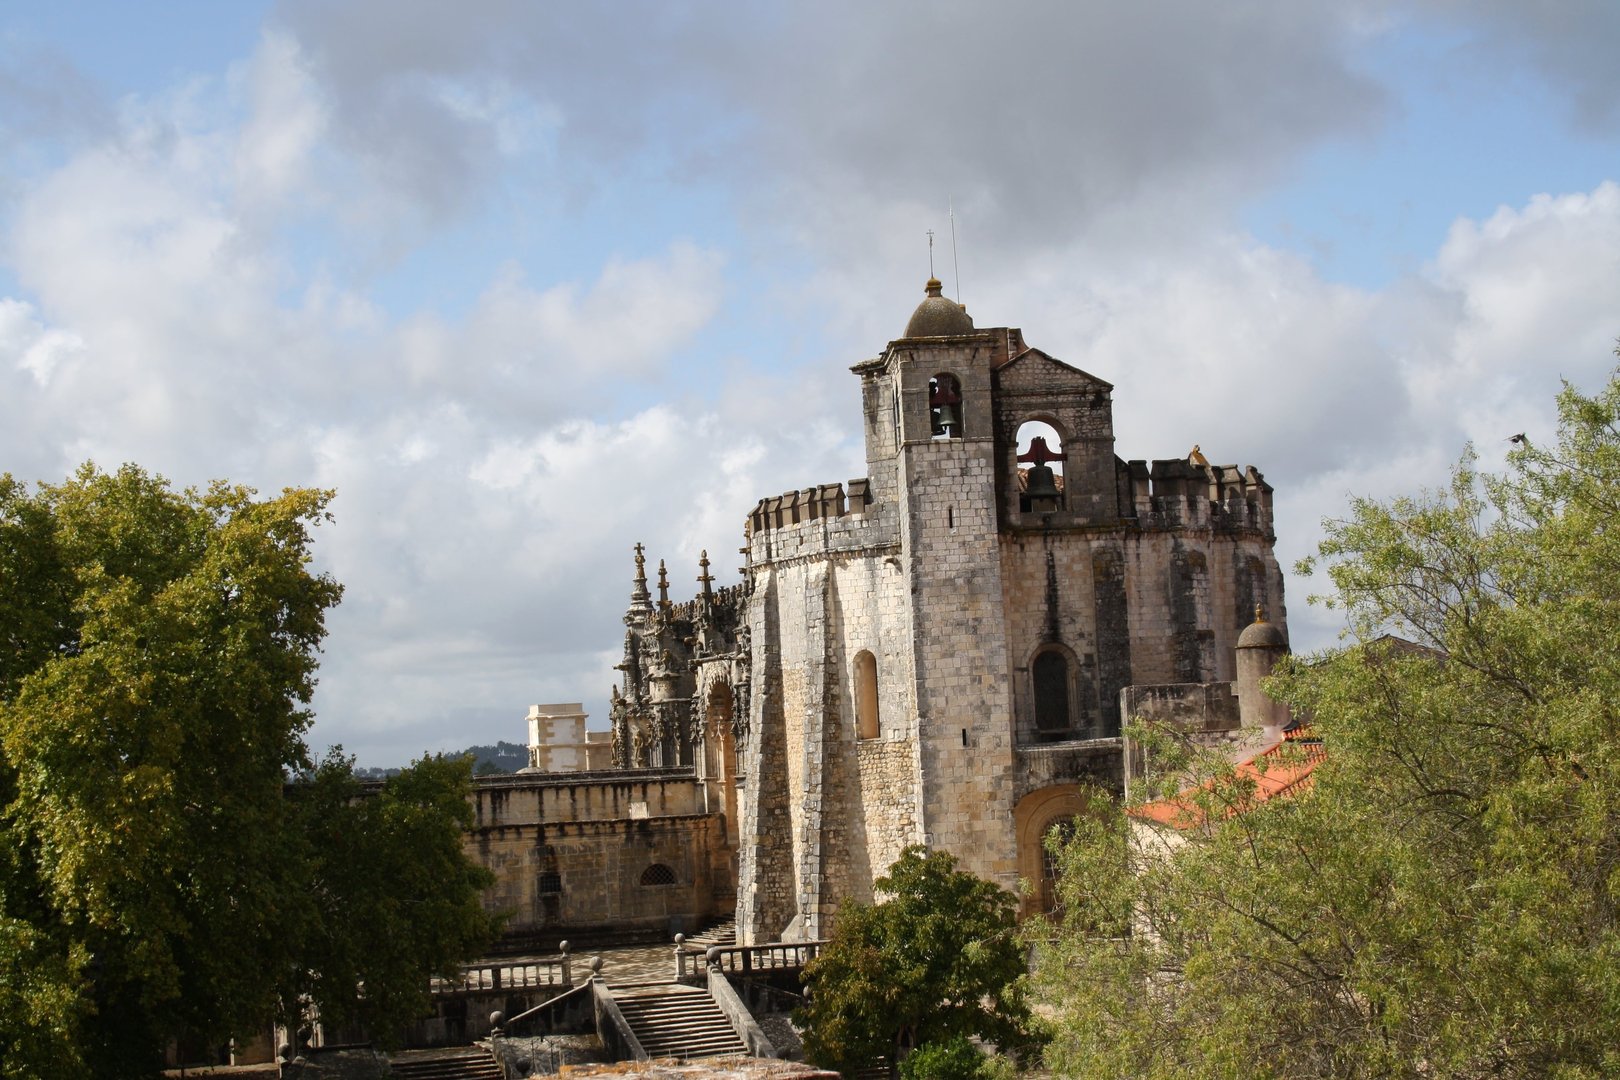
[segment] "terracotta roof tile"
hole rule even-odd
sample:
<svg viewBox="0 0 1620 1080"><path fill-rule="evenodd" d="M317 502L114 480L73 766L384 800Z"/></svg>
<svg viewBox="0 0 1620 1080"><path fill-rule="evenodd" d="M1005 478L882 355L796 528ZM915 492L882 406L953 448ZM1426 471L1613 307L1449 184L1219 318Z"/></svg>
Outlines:
<svg viewBox="0 0 1620 1080"><path fill-rule="evenodd" d="M1308 728L1299 728L1285 733L1283 740L1233 763L1237 778L1252 780L1253 790L1247 797L1249 806L1305 791L1311 786L1314 769L1326 756L1320 741L1312 737ZM1194 792L1212 790L1213 781L1207 781L1195 789L1188 789L1171 798L1152 801L1128 810L1129 814L1138 819L1183 830L1199 827L1206 823L1206 810L1192 798ZM1223 818L1237 814L1245 807L1233 805L1226 808Z"/></svg>

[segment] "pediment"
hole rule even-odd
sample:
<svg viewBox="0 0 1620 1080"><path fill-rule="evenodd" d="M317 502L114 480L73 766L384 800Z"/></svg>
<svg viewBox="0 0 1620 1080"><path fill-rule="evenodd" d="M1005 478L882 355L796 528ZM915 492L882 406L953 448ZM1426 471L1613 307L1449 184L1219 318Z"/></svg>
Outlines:
<svg viewBox="0 0 1620 1080"><path fill-rule="evenodd" d="M1030 347L1010 358L996 369L998 380L1003 386L1040 385L1060 384L1070 388L1084 388L1112 391L1112 384L1064 362L1037 348Z"/></svg>

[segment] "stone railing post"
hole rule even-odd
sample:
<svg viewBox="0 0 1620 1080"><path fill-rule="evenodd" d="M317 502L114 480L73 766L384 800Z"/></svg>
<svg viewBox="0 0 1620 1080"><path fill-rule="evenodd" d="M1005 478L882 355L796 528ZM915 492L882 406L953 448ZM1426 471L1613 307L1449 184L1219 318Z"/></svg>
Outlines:
<svg viewBox="0 0 1620 1080"><path fill-rule="evenodd" d="M685 935L677 932L674 936L675 973L676 982L682 980L686 974L686 957L684 947Z"/></svg>
<svg viewBox="0 0 1620 1080"><path fill-rule="evenodd" d="M561 961L561 984L566 988L572 988L571 971L569 952L569 944L568 940L561 940L558 945Z"/></svg>

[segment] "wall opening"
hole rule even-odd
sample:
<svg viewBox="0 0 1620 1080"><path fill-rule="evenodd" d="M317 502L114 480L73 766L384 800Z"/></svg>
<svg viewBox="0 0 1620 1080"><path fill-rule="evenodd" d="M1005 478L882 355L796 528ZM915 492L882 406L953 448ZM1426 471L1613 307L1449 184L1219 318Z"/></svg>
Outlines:
<svg viewBox="0 0 1620 1080"><path fill-rule="evenodd" d="M1032 420L1021 424L1017 431L1019 508L1022 513L1054 512L1064 506L1065 489L1063 468L1064 456L1062 435L1052 425L1042 421Z"/></svg>
<svg viewBox="0 0 1620 1080"><path fill-rule="evenodd" d="M1056 651L1046 651L1037 655L1032 664L1032 675L1037 731L1042 734L1064 732L1071 728L1069 665L1064 655Z"/></svg>
<svg viewBox="0 0 1620 1080"><path fill-rule="evenodd" d="M874 739L879 737L881 730L879 715L879 704L876 661L871 651L863 650L854 657L854 694L856 710L858 737L862 739Z"/></svg>
<svg viewBox="0 0 1620 1080"><path fill-rule="evenodd" d="M931 433L934 438L962 438L962 402L959 379L947 373L940 373L929 379L929 402Z"/></svg>
<svg viewBox="0 0 1620 1080"><path fill-rule="evenodd" d="M639 882L640 886L664 886L676 884L676 875L668 865L656 863L648 866L642 873Z"/></svg>
<svg viewBox="0 0 1620 1080"><path fill-rule="evenodd" d="M556 894L562 891L560 873L553 871L546 871L539 874L537 884L537 891L542 894Z"/></svg>

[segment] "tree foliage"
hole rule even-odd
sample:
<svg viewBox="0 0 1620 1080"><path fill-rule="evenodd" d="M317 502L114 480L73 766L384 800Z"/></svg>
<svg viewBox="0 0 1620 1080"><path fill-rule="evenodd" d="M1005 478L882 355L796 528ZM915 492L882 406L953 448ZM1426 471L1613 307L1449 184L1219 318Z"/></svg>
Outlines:
<svg viewBox="0 0 1620 1080"><path fill-rule="evenodd" d="M107 475L87 465L68 481L29 492L9 476L0 478L0 829L0 972L0 1076L140 1076L153 1070L167 1041L212 1044L295 1010L316 938L357 914L330 907L332 873L309 829L315 822L283 795L288 776L311 768L304 740L326 612L342 595L336 581L309 571L311 528L326 517L328 492L294 489L261 501L249 489L221 484L182 492L130 465ZM369 865L391 873L388 829L356 834L347 873ZM442 816L450 796L440 792L425 804ZM398 843L414 842L408 823L396 830Z"/></svg>
<svg viewBox="0 0 1620 1080"><path fill-rule="evenodd" d="M1480 475L1467 454L1446 489L1384 504L1358 499L1345 520L1330 522L1319 552L1357 644L1285 665L1269 688L1311 718L1327 754L1308 793L1251 807L1158 845L1161 834L1120 814L1085 820L1063 854L1064 931L1041 958L1042 990L1058 1020L1049 1060L1064 1076L1225 1076L1598 1077L1620 1073L1620 579L1620 378L1593 398L1565 388L1556 447L1519 446L1502 475ZM1244 799L1239 779L1216 768L1200 798L1227 803ZM1383 637L1392 631L1424 647L1416 650Z"/></svg>
<svg viewBox="0 0 1620 1080"><path fill-rule="evenodd" d="M975 1035L1008 1051L1021 1051L1031 1044L1030 1016L1024 994L1025 952L1016 930L1016 900L1004 890L956 867L950 854L915 846L907 848L876 886L884 898L874 905L850 905L841 909L832 939L805 971L809 999L801 1014L807 1058L827 1068L863 1068L882 1058L897 1062L915 1048ZM937 1052L948 1058L961 1051L942 1049Z"/></svg>
<svg viewBox="0 0 1620 1080"><path fill-rule="evenodd" d="M471 760L461 756L425 756L369 792L353 777L351 761L334 749L295 794L305 835L311 842L308 858L316 907L298 969L297 994L313 1001L329 1030L361 1025L384 1046L393 1043L407 1025L430 1012L430 976L455 974L460 963L486 945L496 926L480 905L480 896L494 876L464 856L461 837L474 818L468 798Z"/></svg>

